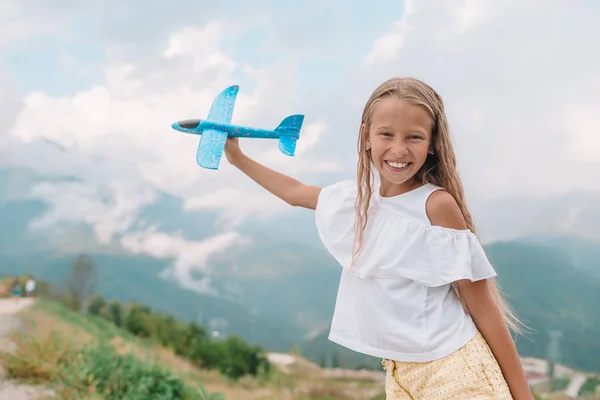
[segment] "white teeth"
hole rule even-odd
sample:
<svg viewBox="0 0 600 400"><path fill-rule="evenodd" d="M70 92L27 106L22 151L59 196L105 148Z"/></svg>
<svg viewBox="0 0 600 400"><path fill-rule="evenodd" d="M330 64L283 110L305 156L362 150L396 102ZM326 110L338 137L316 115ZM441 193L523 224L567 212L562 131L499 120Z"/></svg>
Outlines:
<svg viewBox="0 0 600 400"><path fill-rule="evenodd" d="M403 168L407 166L409 164L407 163L398 163L387 161L387 163L391 166L395 168Z"/></svg>

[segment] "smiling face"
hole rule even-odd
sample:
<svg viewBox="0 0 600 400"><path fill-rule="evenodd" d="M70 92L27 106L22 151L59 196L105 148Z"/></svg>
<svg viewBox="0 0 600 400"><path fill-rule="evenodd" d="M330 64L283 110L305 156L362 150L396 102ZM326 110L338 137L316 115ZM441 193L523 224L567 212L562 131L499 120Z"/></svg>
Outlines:
<svg viewBox="0 0 600 400"><path fill-rule="evenodd" d="M381 196L391 196L405 192L420 184L414 179L416 173L423 167L432 148L432 131L433 121L430 115L424 107L411 104L405 100L393 97L389 97L380 100L373 109L367 134L366 143L369 147L370 157L380 176L381 182Z"/></svg>

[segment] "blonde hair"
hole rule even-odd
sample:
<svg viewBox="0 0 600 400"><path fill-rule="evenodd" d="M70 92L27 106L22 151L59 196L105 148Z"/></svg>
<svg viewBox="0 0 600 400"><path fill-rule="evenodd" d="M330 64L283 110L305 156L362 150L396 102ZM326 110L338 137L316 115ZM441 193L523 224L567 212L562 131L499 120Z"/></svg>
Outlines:
<svg viewBox="0 0 600 400"><path fill-rule="evenodd" d="M353 260L358 256L363 247L363 238L368 218L368 211L372 193L373 170L370 152L366 150L366 145L370 127L372 114L375 107L381 100L388 98L400 98L413 104L424 107L429 113L433 120L432 135L431 139L434 151L433 155L429 154L424 165L417 173L415 178L423 184L429 183L442 187L455 198L466 222L468 229L475 233L475 229L472 217L467 208L464 197L463 188L456 166L456 159L450 137L448 124L442 99L430 86L419 80L412 78L393 78L384 82L372 93L365 106L362 116L358 144L357 186L358 190L355 206L356 210L356 223L355 227L356 239ZM517 332L521 332L520 327L521 323L505 301L495 280L490 280L488 285L492 296L498 305L504 320L508 326ZM461 298L464 309L468 312L466 305ZM459 295L457 286L453 285Z"/></svg>

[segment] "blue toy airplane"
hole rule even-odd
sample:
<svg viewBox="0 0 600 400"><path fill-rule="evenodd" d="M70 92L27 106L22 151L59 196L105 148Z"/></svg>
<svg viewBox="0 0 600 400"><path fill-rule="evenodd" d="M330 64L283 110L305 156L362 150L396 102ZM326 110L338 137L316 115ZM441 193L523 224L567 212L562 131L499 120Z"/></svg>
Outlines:
<svg viewBox="0 0 600 400"><path fill-rule="evenodd" d="M200 167L217 170L228 137L241 137L256 138L279 139L279 150L289 156L294 156L297 141L299 137L299 132L303 123L304 115L291 115L285 118L275 130L260 129L230 124L237 94L239 89L238 84L225 89L217 96L212 105L206 120L195 119L179 121L171 125L177 131L201 135L196 157L197 162Z"/></svg>

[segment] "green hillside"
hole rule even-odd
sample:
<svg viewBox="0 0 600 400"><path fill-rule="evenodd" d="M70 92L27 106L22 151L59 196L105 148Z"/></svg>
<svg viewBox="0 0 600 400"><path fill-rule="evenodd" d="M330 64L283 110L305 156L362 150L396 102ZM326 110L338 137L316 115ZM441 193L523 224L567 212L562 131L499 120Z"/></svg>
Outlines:
<svg viewBox="0 0 600 400"><path fill-rule="evenodd" d="M326 371L300 357L282 354L292 359L282 367L278 356L273 359L259 347L249 345L242 339L233 335L226 338L213 338L203 325L182 322L171 316L148 311L143 304L104 303L98 296L91 303L86 316L74 311L72 299L55 298L52 286L42 280L39 295L32 305L31 299L21 299L22 307L18 315L12 314L10 318L18 318L22 328L2 337L13 342L13 352L0 352L0 366L3 372L0 387L8 377L13 388L19 388L21 384L36 385L51 398L86 400L116 399L247 400L282 399L293 400L380 400L383 395L383 377L381 373L374 376L350 376L342 379L330 376ZM10 285L11 279L0 279L0 285ZM12 298L0 298L0 302L14 303ZM30 388L26 388L28 395L33 396ZM8 394L3 389L0 397ZM17 393L11 390L12 399Z"/></svg>
<svg viewBox="0 0 600 400"><path fill-rule="evenodd" d="M325 250L298 243L270 240L261 240L249 248L230 253L214 261L212 280L217 285L235 287L238 293L232 292L231 296L250 309L256 310L262 315L270 319L285 321L306 331L329 324L336 295L337 285L341 271L337 263Z"/></svg>
<svg viewBox="0 0 600 400"><path fill-rule="evenodd" d="M251 247L234 249L210 261L210 281L222 296L216 297L183 289L175 282L162 279L159 275L172 261L125 253L116 246L100 248L94 241L88 226L78 225L48 236L48 232L30 230L27 225L46 211L45 203L37 200L13 197L27 192L26 187L40 179L26 170L0 169L0 274L30 273L58 284L83 243L98 267L100 278L99 292L105 297L125 301L134 300L187 321L195 321L217 329L224 334L235 333L270 350L285 351L298 343L305 355L315 362L353 366L371 365L379 369L378 362L336 346L327 340L327 329L332 314L341 270L335 261L321 246L312 247L308 232L315 224L303 222L295 235L290 235L297 229L290 226L274 228L274 222L240 227L252 240ZM535 237L513 242L497 243L487 246L488 253L499 273L499 281L519 315L532 331L527 337L517 339L522 355L546 356L549 330L559 329L563 332L562 353L564 363L581 369L600 370L600 352L597 339L600 335L600 244L572 237ZM141 211L144 218L166 230L182 229L190 239L198 240L215 232L209 215L187 215L181 209L181 201L164 195L160 202ZM312 217L312 213L299 213L292 217L301 220Z"/></svg>
<svg viewBox="0 0 600 400"><path fill-rule="evenodd" d="M259 344L270 350L283 351L298 343L304 356L315 362L330 365L335 362L348 367L368 366L379 369L378 360L363 357L333 344L327 340L327 328L334 305L340 271L334 261L322 250L294 244L266 241L237 253L233 252L214 262L212 281L226 294L225 287L234 287L228 298L219 298L182 289L175 283L161 279L158 275L168 263L149 257L120 254L92 254L99 268L101 283L98 291L107 298L139 301L159 311L173 314L180 318L205 324L220 319L223 333L238 333L250 342ZM523 356L545 357L549 338L549 331L559 329L564 333L561 343L563 363L584 370L600 370L600 343L596 340L600 335L600 281L590 277L574 266L569 255L559 249L543 244L507 242L493 244L485 249L499 273L499 281L518 314L531 332L516 341ZM17 269L30 271L57 283L74 256L53 257L47 254L34 254ZM0 273L14 273L17 263L3 262L0 266ZM302 336L319 330L323 333L303 342Z"/></svg>
<svg viewBox="0 0 600 400"><path fill-rule="evenodd" d="M593 277L600 279L600 244L592 241L579 238L561 236L553 237L540 237L523 240L523 241L541 244L559 249L567 255L572 265L584 273Z"/></svg>
<svg viewBox="0 0 600 400"><path fill-rule="evenodd" d="M490 258L498 270L499 281L521 319L532 331L526 338L520 336L517 343L520 351L523 355L545 358L549 341L549 330L560 330L563 335L561 340L562 360L565 365L585 370L600 371L600 288L600 281L585 274L573 266L569 256L562 251L550 246L508 242L493 244L486 249Z"/></svg>
<svg viewBox="0 0 600 400"><path fill-rule="evenodd" d="M234 301L209 295L205 295L181 288L177 283L165 280L159 277L159 273L169 264L165 261L146 256L119 254L90 254L97 267L99 278L98 292L107 298L123 301L135 301L149 306L154 310L171 314L185 321L193 321L210 326L211 319L226 321L227 325L220 324L222 334L234 333L239 334L250 342L264 345L271 349L280 351L289 349L291 345L301 337L303 331L291 324L276 321L252 312L246 307ZM27 272L58 285L64 276L75 255L56 255L52 253L40 253L17 257L3 256L0 265L0 274L8 275Z"/></svg>
<svg viewBox="0 0 600 400"><path fill-rule="evenodd" d="M0 352L0 365L3 371L2 381L8 377L15 383L33 384L44 389L44 395L39 396L29 389L26 394L16 390L11 391L12 398L50 398L94 400L140 399L144 398L194 400L225 400L221 393L208 393L199 377L177 371L158 357L157 346L150 339L138 338L125 329L120 329L107 320L94 316L83 317L60 304L47 299L37 300L35 305L21 312L19 318L23 324L22 331L12 332L8 338L14 345L13 352ZM186 328L180 335L185 342L210 350L214 347L209 338L205 338ZM225 347L220 343L214 343L219 347Z"/></svg>
<svg viewBox="0 0 600 400"><path fill-rule="evenodd" d="M266 227L253 225L241 227L244 233L256 238L256 246L247 251L233 252L231 258L214 265L213 286L221 291L222 297L209 296L182 289L176 282L164 280L158 276L173 260L162 260L142 255L131 255L124 252L116 245L100 246L96 243L90 227L82 224L71 224L52 229L52 236L47 231L30 229L29 224L48 210L45 202L25 196L31 185L40 181L39 176L26 169L0 167L0 274L15 274L28 272L55 283L59 282L69 264L75 259L83 247L99 267L101 294L109 298L139 301L157 310L173 314L180 318L210 325L212 320L222 334L239 333L250 341L278 351L289 349L308 329L317 324L327 323L331 310L334 293L327 289L331 281L336 281L337 267L326 270L320 268L322 260L332 265L324 252L299 244L274 244L262 230L280 232ZM143 219L158 224L161 230L184 230L189 240L200 240L215 233L214 216L183 211L181 201L161 193L159 202L140 211ZM317 285L310 296L305 289L316 278ZM311 269L316 275L306 274L305 264L313 265ZM280 234L271 233L271 237L281 238ZM319 271L323 271L326 276L319 276ZM269 290L264 289L269 281Z"/></svg>

